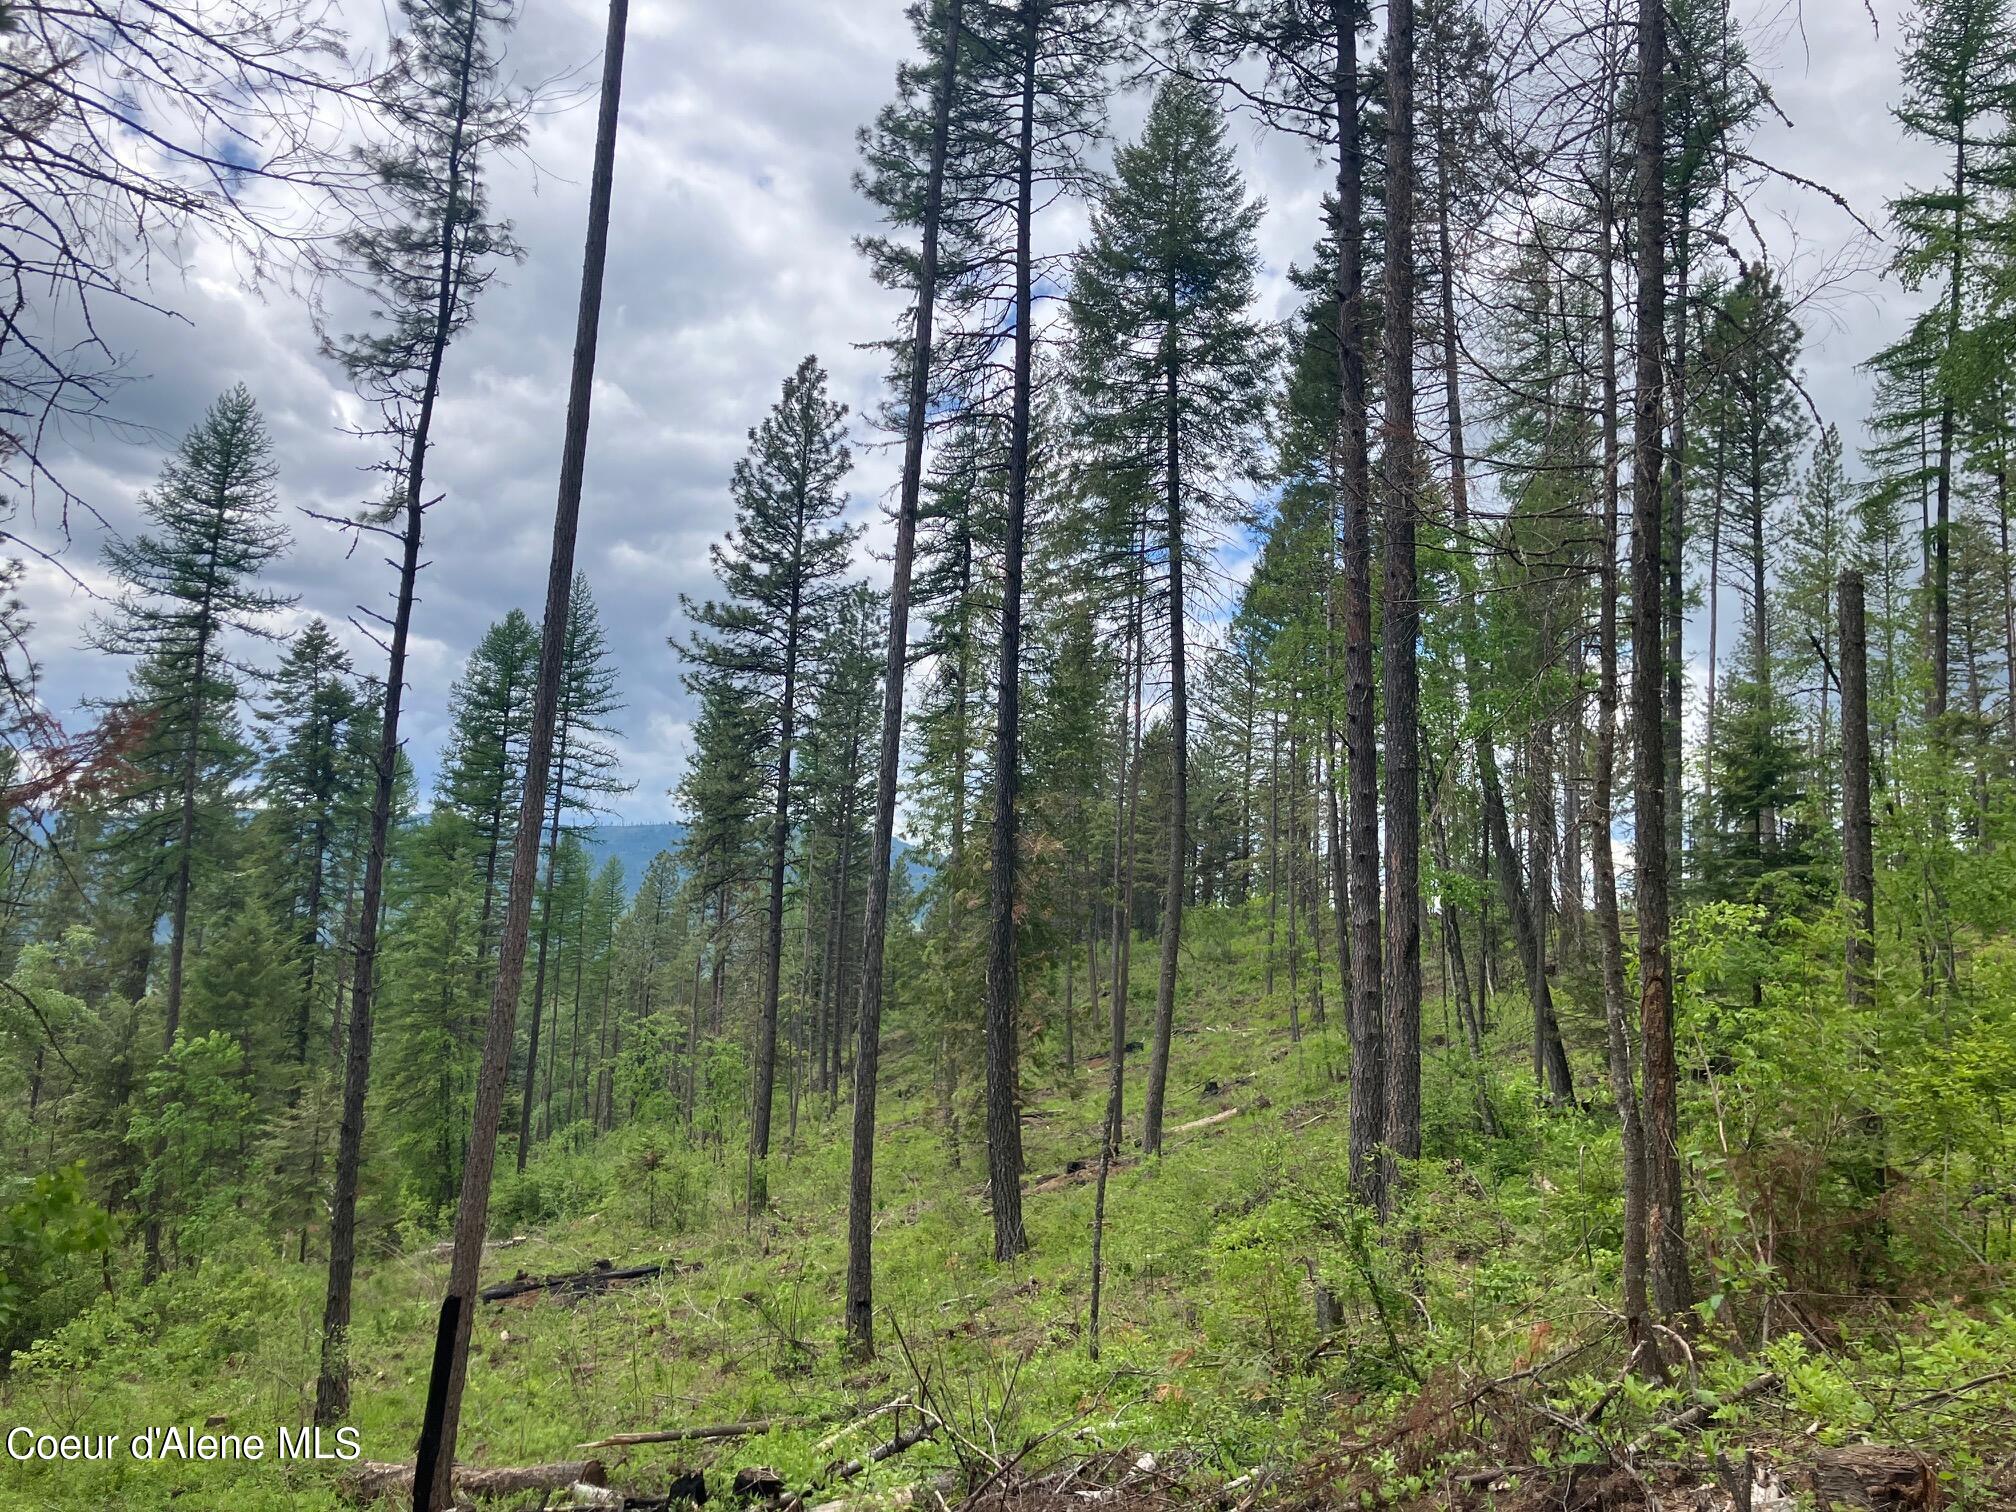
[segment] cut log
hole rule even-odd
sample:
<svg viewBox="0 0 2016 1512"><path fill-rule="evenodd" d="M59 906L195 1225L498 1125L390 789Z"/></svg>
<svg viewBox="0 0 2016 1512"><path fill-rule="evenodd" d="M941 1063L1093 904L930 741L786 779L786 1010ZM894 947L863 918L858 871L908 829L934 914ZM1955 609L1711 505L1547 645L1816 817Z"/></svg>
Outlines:
<svg viewBox="0 0 2016 1512"><path fill-rule="evenodd" d="M1818 1507L1873 1509L1878 1512L1930 1512L1945 1505L1944 1491L1931 1465L1920 1455L1907 1449L1868 1445L1821 1449L1813 1474L1813 1487Z"/></svg>
<svg viewBox="0 0 2016 1512"><path fill-rule="evenodd" d="M1184 1123L1168 1130L1168 1134L1180 1134L1221 1124L1239 1115L1241 1108L1234 1106L1214 1114Z"/></svg>
<svg viewBox="0 0 2016 1512"><path fill-rule="evenodd" d="M1063 1190L1075 1185L1088 1184L1097 1179L1097 1158L1088 1156L1068 1161L1063 1171L1033 1182L1025 1190L1031 1195ZM1231 1107L1216 1113L1167 1129L1165 1135L1177 1135L1222 1125L1246 1110L1239 1107ZM1108 1166L1109 1173L1131 1168L1136 1160L1115 1158ZM1254 1103L1256 1107L1265 1107L1264 1099Z"/></svg>
<svg viewBox="0 0 2016 1512"><path fill-rule="evenodd" d="M512 1280L483 1288L478 1294L484 1302L497 1302L543 1290L578 1296L604 1291L617 1282L649 1278L661 1274L666 1267L659 1264L618 1269L606 1260L600 1260L584 1272L544 1277L534 1277L521 1273Z"/></svg>
<svg viewBox="0 0 2016 1512"><path fill-rule="evenodd" d="M828 1415L805 1417L784 1417L702 1426L621 1433L576 1446L584 1450L652 1444L747 1437L763 1434L777 1428L807 1426L831 1420Z"/></svg>
<svg viewBox="0 0 2016 1512"><path fill-rule="evenodd" d="M1031 1194L1054 1192L1076 1185L1090 1184L1097 1178L1097 1160L1080 1159L1068 1162L1065 1170L1034 1182L1026 1190ZM1132 1159L1115 1159L1110 1163L1109 1173L1131 1168L1137 1162Z"/></svg>
<svg viewBox="0 0 2016 1512"><path fill-rule="evenodd" d="M607 1485L606 1467L597 1459L532 1466L487 1469L457 1464L453 1473L453 1488L458 1497L492 1499L533 1491L562 1491L578 1483L601 1488ZM415 1469L409 1464L364 1461L344 1473L341 1482L345 1496L363 1503L382 1498L411 1499Z"/></svg>

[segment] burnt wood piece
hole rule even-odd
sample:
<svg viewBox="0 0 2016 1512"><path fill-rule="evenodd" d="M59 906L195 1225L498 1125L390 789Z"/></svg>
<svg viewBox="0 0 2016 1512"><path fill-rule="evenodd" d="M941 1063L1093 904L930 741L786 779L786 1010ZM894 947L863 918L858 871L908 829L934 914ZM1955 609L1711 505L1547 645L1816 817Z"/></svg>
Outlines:
<svg viewBox="0 0 2016 1512"><path fill-rule="evenodd" d="M1907 1449L1870 1445L1820 1449L1813 1475L1813 1487L1819 1507L1871 1509L1875 1512L1930 1512L1945 1505L1945 1496L1933 1468L1921 1455Z"/></svg>
<svg viewBox="0 0 2016 1512"><path fill-rule="evenodd" d="M549 1290L565 1294L582 1295L601 1292L618 1282L649 1278L661 1274L666 1267L659 1264L618 1269L603 1259L586 1271L546 1277L532 1277L522 1272L512 1280L483 1288L478 1295L484 1302L496 1302L543 1290Z"/></svg>

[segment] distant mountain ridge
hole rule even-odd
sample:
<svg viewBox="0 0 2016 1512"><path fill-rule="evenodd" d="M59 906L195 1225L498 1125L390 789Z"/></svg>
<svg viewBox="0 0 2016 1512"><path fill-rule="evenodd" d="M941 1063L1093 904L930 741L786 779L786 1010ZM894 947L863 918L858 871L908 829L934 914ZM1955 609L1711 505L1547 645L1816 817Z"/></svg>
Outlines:
<svg viewBox="0 0 2016 1512"><path fill-rule="evenodd" d="M596 869L613 857L622 865L626 893L633 898L641 887L642 880L652 860L662 851L677 850L685 835L685 825L676 821L650 823L596 825L579 832ZM929 875L929 868L899 837L894 843L894 856L909 866L913 884L921 884Z"/></svg>
<svg viewBox="0 0 2016 1512"><path fill-rule="evenodd" d="M621 864L626 891L632 898L638 892L649 863L663 850L676 850L684 838L685 826L677 822L596 825L580 832L580 837L591 852L593 864L597 869L612 857Z"/></svg>

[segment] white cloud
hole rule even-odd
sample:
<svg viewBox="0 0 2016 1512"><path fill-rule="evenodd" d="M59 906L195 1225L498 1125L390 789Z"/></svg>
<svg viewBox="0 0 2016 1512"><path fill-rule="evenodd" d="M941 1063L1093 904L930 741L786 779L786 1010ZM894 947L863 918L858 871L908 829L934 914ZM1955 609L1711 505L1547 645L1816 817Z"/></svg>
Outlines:
<svg viewBox="0 0 2016 1512"><path fill-rule="evenodd" d="M652 0L633 11L595 419L578 558L608 619L628 705L626 757L639 786L625 817L664 818L687 744L689 703L664 637L680 628L678 593L707 591L707 546L730 522L726 477L752 426L801 354L818 352L857 415L877 402L883 359L854 345L887 332L900 302L873 285L850 243L873 219L851 188L855 131L888 97L895 64L911 45L902 0L764 0L736 6ZM447 495L431 517L416 626L407 740L424 785L431 782L450 682L485 625L514 604L534 611L541 601L573 324L594 110L578 108L538 120L524 162L499 167L492 184L497 207L515 220L528 260L503 272L448 361L430 490ZM251 297L222 260L199 258L188 284L164 291L187 325L121 309L108 320L108 337L140 376L123 400L154 441L79 436L72 475L117 530L134 526L134 499L158 468L159 439L180 435L218 391L242 379L257 393L274 429L289 506L341 512L374 490L372 445L342 433L360 414L335 368L319 356L307 311L281 292ZM1882 103L1895 98L1899 0L1879 3L1885 35L1874 41L1859 6L1835 0L1777 48L1773 86L1793 125L1766 127L1757 154L1839 188L1872 222L1920 157L1904 149ZM1233 138L1269 213L1261 234L1264 310L1285 317L1297 303L1285 272L1311 248L1330 167L1299 144L1240 124ZM295 514L296 551L280 575L301 609L342 625L359 602L379 607L391 579L374 544L360 547ZM1865 297L1841 296L1806 359L1815 394L1853 440L1865 399L1856 364L1897 328L1897 306ZM51 570L37 569L28 585L51 700L63 707L117 690L123 671L78 647L88 604ZM532 7L512 49L521 75L592 78L603 18L594 4ZM1760 206L1780 246L1840 247L1854 223L1819 196L1773 183ZM894 452L857 445L853 512L872 526L864 551L887 550L880 506L896 475ZM67 562L89 580L102 537L80 519ZM1071 210L1049 216L1044 232L1067 245L1083 218ZM1143 109L1138 95L1115 103L1119 130L1130 131ZM349 633L361 663L377 663L376 649Z"/></svg>

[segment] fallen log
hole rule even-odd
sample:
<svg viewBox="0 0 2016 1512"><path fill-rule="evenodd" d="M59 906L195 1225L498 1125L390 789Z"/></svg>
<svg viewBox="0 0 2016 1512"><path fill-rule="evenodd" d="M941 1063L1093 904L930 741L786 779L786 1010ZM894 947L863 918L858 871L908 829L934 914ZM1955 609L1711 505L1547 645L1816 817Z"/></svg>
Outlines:
<svg viewBox="0 0 2016 1512"><path fill-rule="evenodd" d="M857 1478L873 1465L886 1461L932 1438L937 1424L926 1421L909 1430L903 1430L862 1457L830 1466L823 1480L845 1482ZM782 1499L781 1512L831 1512L849 1505L845 1500L814 1505L807 1502L804 1496L790 1495ZM898 1505L909 1505L907 1498Z"/></svg>
<svg viewBox="0 0 2016 1512"><path fill-rule="evenodd" d="M1026 1189L1030 1195L1062 1190L1074 1185L1088 1184L1096 1180L1098 1163L1094 1160L1073 1160L1063 1172L1055 1174L1035 1182ZM1109 1173L1128 1169L1137 1164L1137 1160L1116 1158L1109 1164Z"/></svg>
<svg viewBox="0 0 2016 1512"><path fill-rule="evenodd" d="M1663 1431L1684 1431L1701 1425L1729 1406L1772 1389L1780 1384L1780 1377L1768 1372L1751 1380L1725 1398L1711 1402L1698 1403L1656 1424L1631 1444L1627 1452L1632 1455L1640 1453Z"/></svg>
<svg viewBox="0 0 2016 1512"><path fill-rule="evenodd" d="M877 1494L872 1493L835 1499L812 1506L809 1512L902 1512L919 1504L919 1493L912 1487L904 1486L885 1493Z"/></svg>
<svg viewBox="0 0 2016 1512"><path fill-rule="evenodd" d="M1086 1157L1068 1162L1065 1170L1034 1182L1025 1189L1032 1195L1059 1191L1074 1185L1089 1184L1097 1179L1097 1157ZM1221 1125L1238 1116L1245 1110L1240 1107L1231 1107L1216 1113L1166 1129L1165 1134L1173 1136ZM1109 1173L1128 1169L1139 1162L1131 1158L1116 1158L1109 1163Z"/></svg>
<svg viewBox="0 0 2016 1512"><path fill-rule="evenodd" d="M1924 1458L1911 1450L1870 1445L1820 1449L1812 1479L1816 1502L1820 1508L1846 1507L1887 1512L1928 1512L1944 1505L1944 1492L1934 1471Z"/></svg>
<svg viewBox="0 0 2016 1512"><path fill-rule="evenodd" d="M452 1486L457 1496L478 1499L500 1498L530 1491L562 1491L579 1484L595 1487L607 1486L607 1471L599 1459L542 1465L488 1469L457 1464L453 1469ZM415 1468L410 1464L364 1461L344 1473L341 1482L345 1495L358 1503L387 1498L411 1498Z"/></svg>
<svg viewBox="0 0 2016 1512"><path fill-rule="evenodd" d="M876 1447L865 1456L847 1461L833 1468L830 1473L831 1478L844 1481L856 1478L871 1466L900 1454L930 1438L934 1430L933 1424L925 1423L915 1428L903 1431Z"/></svg>
<svg viewBox="0 0 2016 1512"><path fill-rule="evenodd" d="M1215 1114L1190 1121L1172 1128L1165 1132L1172 1135L1189 1132L1223 1123L1239 1115L1242 1110L1235 1106L1223 1110Z"/></svg>
<svg viewBox="0 0 2016 1512"><path fill-rule="evenodd" d="M734 1438L755 1436L780 1428L804 1427L831 1420L825 1416L781 1417L703 1426L621 1433L578 1445L583 1450L653 1444Z"/></svg>
<svg viewBox="0 0 2016 1512"><path fill-rule="evenodd" d="M522 1272L511 1281L494 1284L481 1290L478 1295L484 1302L497 1302L543 1290L578 1295L601 1292L617 1282L642 1279L661 1274L665 1268L662 1264L616 1269L608 1260L599 1260L587 1271L544 1277L532 1277Z"/></svg>
<svg viewBox="0 0 2016 1512"><path fill-rule="evenodd" d="M495 1251L516 1247L528 1243L528 1235L520 1234L501 1239L485 1241L482 1252L487 1255ZM431 1247L428 1252L431 1257L440 1260L448 1260L452 1255L454 1246L452 1241L445 1241Z"/></svg>

